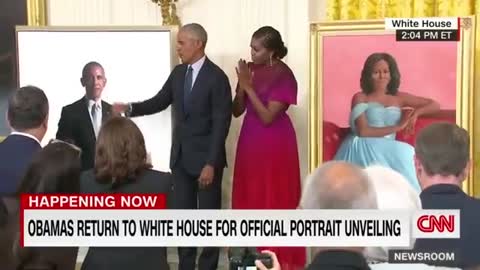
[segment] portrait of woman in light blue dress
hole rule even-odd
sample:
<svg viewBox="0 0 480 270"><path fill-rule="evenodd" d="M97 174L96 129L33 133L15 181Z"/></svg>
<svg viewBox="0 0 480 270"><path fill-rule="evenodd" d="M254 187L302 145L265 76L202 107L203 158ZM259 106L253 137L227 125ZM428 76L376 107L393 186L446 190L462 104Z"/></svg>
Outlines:
<svg viewBox="0 0 480 270"><path fill-rule="evenodd" d="M395 59L387 53L373 53L365 61L360 80L361 91L353 95L349 123L352 132L344 140L338 150L334 159L348 161L364 167L372 165L379 165L391 168L402 174L416 190L420 190L414 166L414 149L412 145L395 140L396 133L405 129L405 133L412 132L417 118L422 115L436 113L439 109L439 104L432 99L421 97L398 91L400 84L400 73Z"/></svg>

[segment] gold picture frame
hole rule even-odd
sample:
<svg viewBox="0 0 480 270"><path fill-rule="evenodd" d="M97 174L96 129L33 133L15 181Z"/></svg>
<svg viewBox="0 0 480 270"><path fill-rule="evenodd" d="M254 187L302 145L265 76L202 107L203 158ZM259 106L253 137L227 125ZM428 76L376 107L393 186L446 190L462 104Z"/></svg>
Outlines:
<svg viewBox="0 0 480 270"><path fill-rule="evenodd" d="M310 26L310 66L309 99L309 118L308 122L309 146L309 172L318 167L323 161L323 105L323 77L324 41L324 37L354 35L392 35L393 31L385 30L384 20L364 20L360 21L343 21L312 23ZM474 119L475 110L480 110L479 106L474 104L475 97L474 84L474 74L475 16L462 17L460 31L461 40L457 42L456 75L456 102L455 106L456 112L456 123L467 130L470 136L471 141L470 150L474 162L472 168L472 172L464 183L463 186L464 191L471 195L480 195L480 178L476 176L480 173L480 157L477 151L473 151L479 147L475 144L474 127L480 125L480 118ZM473 179L477 179L476 183Z"/></svg>

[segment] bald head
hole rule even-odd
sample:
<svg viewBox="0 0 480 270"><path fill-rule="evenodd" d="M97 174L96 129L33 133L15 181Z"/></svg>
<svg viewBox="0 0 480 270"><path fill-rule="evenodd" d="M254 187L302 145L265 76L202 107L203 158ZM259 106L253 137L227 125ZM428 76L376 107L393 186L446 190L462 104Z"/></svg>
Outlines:
<svg viewBox="0 0 480 270"><path fill-rule="evenodd" d="M346 162L338 161L330 161L315 170L312 174L308 176L302 196L301 201L301 207L304 209L377 209L375 192L373 186L365 172L358 166Z"/></svg>

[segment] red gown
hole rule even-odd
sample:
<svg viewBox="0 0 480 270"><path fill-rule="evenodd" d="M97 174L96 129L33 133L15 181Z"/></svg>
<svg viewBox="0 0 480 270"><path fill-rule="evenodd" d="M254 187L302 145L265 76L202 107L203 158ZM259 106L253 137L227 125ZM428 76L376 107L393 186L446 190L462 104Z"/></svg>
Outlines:
<svg viewBox="0 0 480 270"><path fill-rule="evenodd" d="M286 112L280 112L270 125L263 124L247 97L246 100L246 112L238 140L233 181L232 209L297 209L301 193L299 161L295 130L289 117ZM297 95L297 83L292 71L285 63L281 62L273 66L263 65L251 65L253 73L253 86L258 96L265 106L271 101L276 101L295 106ZM259 250L268 249L276 253L281 264L283 270L296 269L303 269L306 259L306 249L299 247L258 247Z"/></svg>

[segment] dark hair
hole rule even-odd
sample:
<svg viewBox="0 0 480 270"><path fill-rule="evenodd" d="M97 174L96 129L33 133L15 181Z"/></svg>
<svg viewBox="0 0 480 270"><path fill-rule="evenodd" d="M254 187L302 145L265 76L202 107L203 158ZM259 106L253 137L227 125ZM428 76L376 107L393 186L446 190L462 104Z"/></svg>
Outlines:
<svg viewBox="0 0 480 270"><path fill-rule="evenodd" d="M397 92L400 85L400 80L401 76L399 71L398 66L394 58L390 54L386 53L373 53L367 58L365 62L361 73L360 84L363 93L367 95L374 91L373 87L372 76L374 65L378 62L382 60L386 61L389 67L390 77L390 81L387 86L387 94L392 95L396 95Z"/></svg>
<svg viewBox="0 0 480 270"><path fill-rule="evenodd" d="M276 29L270 26L263 26L254 32L252 37L256 39L262 39L262 45L267 49L273 51L273 57L275 58L282 59L287 55L288 51L287 47L285 47L284 43L280 34Z"/></svg>
<svg viewBox="0 0 480 270"><path fill-rule="evenodd" d="M136 179L144 170L153 167L147 161L147 156L144 138L142 133L133 121L127 118L117 116L111 118L104 123L99 133L96 146L95 165L95 174L96 180L102 183L109 183L116 185Z"/></svg>
<svg viewBox="0 0 480 270"><path fill-rule="evenodd" d="M451 176L449 175L459 176L465 169L469 160L469 148L470 150L469 136L466 130L454 124L448 123L434 123L421 130L416 139L415 150L416 155L428 175L432 176L434 175Z"/></svg>
<svg viewBox="0 0 480 270"><path fill-rule="evenodd" d="M80 180L81 164L80 153L78 149L66 143L56 142L47 145L34 156L17 190L18 197L23 193L37 194L56 193L78 193L80 190ZM13 245L14 256L20 265L27 262L31 259L32 253L31 248L22 248L19 244L19 230L24 230L17 225L17 233Z"/></svg>
<svg viewBox="0 0 480 270"><path fill-rule="evenodd" d="M99 63L94 61L90 61L92 62L89 62L83 67L82 72L82 78L84 78L86 77L88 72L94 67L98 67L104 70L103 66Z"/></svg>
<svg viewBox="0 0 480 270"><path fill-rule="evenodd" d="M8 120L12 128L18 131L22 131L40 127L47 117L49 109L48 99L44 92L40 88L33 86L25 86L15 91L10 97L8 103Z"/></svg>

